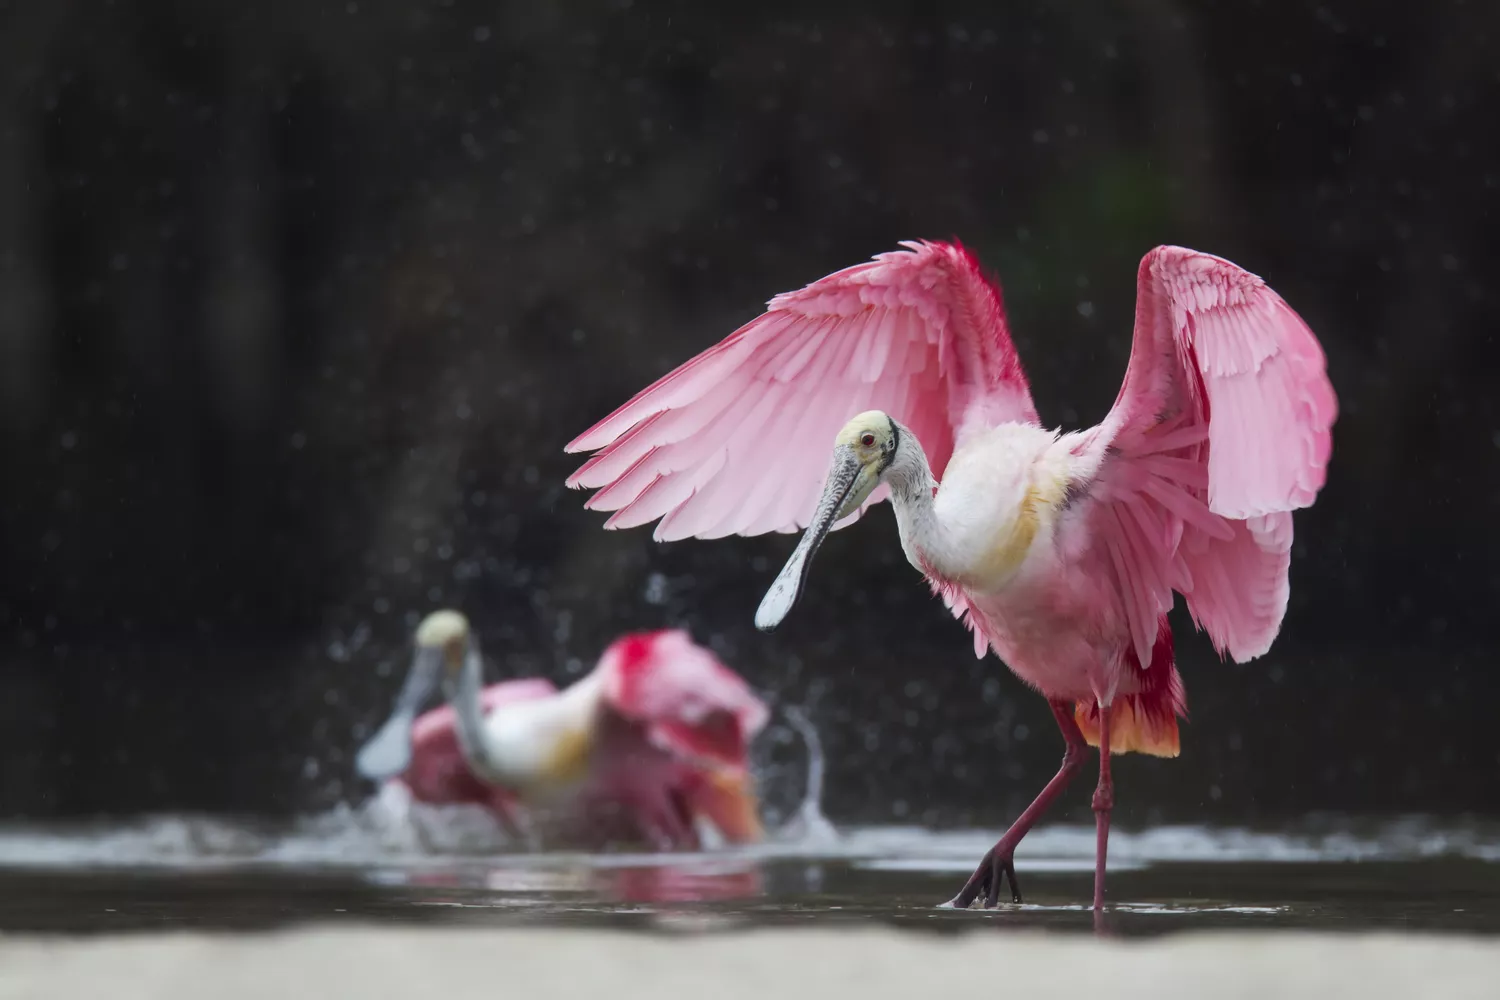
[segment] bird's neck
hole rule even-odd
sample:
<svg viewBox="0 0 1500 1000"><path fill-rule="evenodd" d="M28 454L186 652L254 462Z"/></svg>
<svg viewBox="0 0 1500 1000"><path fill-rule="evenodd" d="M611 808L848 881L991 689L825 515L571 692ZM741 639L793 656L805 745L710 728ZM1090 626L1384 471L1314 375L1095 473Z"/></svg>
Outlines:
<svg viewBox="0 0 1500 1000"><path fill-rule="evenodd" d="M949 459L942 490L938 491L925 455L914 439L908 452L887 473L903 549L910 563L926 576L974 590L999 591L1015 580L1034 544L1050 530L1055 502L1061 499L1064 484L1049 473L1038 477L1035 462L1054 438L1050 433L1035 427L999 427Z"/></svg>
<svg viewBox="0 0 1500 1000"><path fill-rule="evenodd" d="M465 757L476 774L484 780L523 793L540 793L572 786L585 775L595 741L597 716L603 696L601 681L591 674L554 696L499 705L486 716L481 708L479 668L466 666L452 693L460 743Z"/></svg>
<svg viewBox="0 0 1500 1000"><path fill-rule="evenodd" d="M903 442L902 451L885 476L891 491L891 498L903 550L910 564L925 574L943 575L953 564L952 540L938 516L934 496L937 485L924 451L912 437L909 443Z"/></svg>
<svg viewBox="0 0 1500 1000"><path fill-rule="evenodd" d="M476 776L489 783L503 784L503 768L492 753L485 737L481 695L482 677L482 659L474 646L456 675L450 674L445 682L448 696L454 710L456 734L461 751L467 763Z"/></svg>

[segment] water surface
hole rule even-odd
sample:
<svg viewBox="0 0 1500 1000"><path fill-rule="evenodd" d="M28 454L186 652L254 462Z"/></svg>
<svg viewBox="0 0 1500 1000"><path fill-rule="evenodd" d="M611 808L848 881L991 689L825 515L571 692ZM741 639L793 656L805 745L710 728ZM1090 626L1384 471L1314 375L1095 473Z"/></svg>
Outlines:
<svg viewBox="0 0 1500 1000"><path fill-rule="evenodd" d="M336 811L283 828L190 817L161 817L123 825L62 828L0 827L0 931L78 932L258 928L307 921L339 921L715 930L814 922L829 925L875 922L938 930L1027 927L1091 930L1092 827L1050 826L1033 831L1016 856L1026 903L960 912L939 905L951 896L995 837L995 831L933 831L910 827L833 828L817 822L782 831L763 846L671 855L526 851L499 840L482 816L440 809L420 818L369 809ZM1500 930L1500 830L1475 825L1456 827L1416 819L1380 824L1340 820L1293 832L1177 827L1117 831L1111 836L1109 928L1124 935L1149 935L1184 929L1313 928L1348 930L1391 928L1492 933Z"/></svg>

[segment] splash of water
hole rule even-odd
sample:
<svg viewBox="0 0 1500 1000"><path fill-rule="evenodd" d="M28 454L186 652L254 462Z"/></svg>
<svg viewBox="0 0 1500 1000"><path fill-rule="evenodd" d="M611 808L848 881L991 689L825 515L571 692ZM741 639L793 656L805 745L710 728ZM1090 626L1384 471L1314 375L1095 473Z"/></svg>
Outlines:
<svg viewBox="0 0 1500 1000"><path fill-rule="evenodd" d="M714 852L656 854L526 851L508 839L497 823L480 809L460 806L434 807L412 802L400 786L393 787L358 807L343 806L278 827L192 815L158 815L115 824L11 825L0 827L0 868L121 868L220 869L249 866L433 870L471 862L501 862L513 869L563 864L602 869L664 863L701 865L778 858L842 861L869 868L966 872L995 839L993 830L934 831L917 827L849 827L830 838L792 839L789 822L769 842ZM1456 825L1415 817L1405 820L1304 832L1175 826L1112 831L1110 866L1147 867L1170 862L1260 862L1397 861L1451 856L1500 863L1500 828L1492 824ZM1093 825L1046 825L1033 830L1016 853L1031 868L1091 871L1095 845Z"/></svg>
<svg viewBox="0 0 1500 1000"><path fill-rule="evenodd" d="M154 815L116 824L0 825L0 867L121 867L218 868L241 865L344 867L395 866L426 868L459 862L530 855L538 859L568 857L607 867L655 856L620 852L590 855L569 851L545 851L533 840L516 840L485 808L475 805L433 805L416 801L403 783L383 782L374 796L359 805L342 805L280 825L189 815ZM800 708L784 711L790 725L800 734L808 750L806 789L795 815L771 831L767 844L734 847L710 830L703 830L704 854L740 857L778 856L836 851L842 838L821 811L827 762L817 731Z"/></svg>
<svg viewBox="0 0 1500 1000"><path fill-rule="evenodd" d="M706 851L663 854L542 850L533 842L517 842L482 806L421 804L399 782L385 782L376 795L358 806L345 805L279 825L188 815L157 815L117 824L0 825L0 868L143 868L220 869L243 866L307 867L431 871L469 863L503 861L511 870L561 863L599 870L669 863L701 866L779 858L848 862L867 869L967 872L994 840L994 830L931 830L913 826L835 827L822 812L827 759L817 730L802 707L788 706L782 713L807 747L806 786L797 811L758 845L724 846L705 839ZM1140 831L1117 829L1111 835L1110 868L1139 868L1167 862L1261 862L1396 861L1449 856L1500 863L1500 825L1452 824L1417 816L1367 823L1335 817L1298 832L1164 825ZM1045 825L1031 832L1016 854L1033 870L1093 870L1095 829L1088 825Z"/></svg>
<svg viewBox="0 0 1500 1000"><path fill-rule="evenodd" d="M775 832L776 840L806 845L831 844L839 839L838 831L822 812L822 804L826 760L817 730L800 707L788 706L782 711L788 722L801 736L807 749L808 767L805 791L796 813Z"/></svg>

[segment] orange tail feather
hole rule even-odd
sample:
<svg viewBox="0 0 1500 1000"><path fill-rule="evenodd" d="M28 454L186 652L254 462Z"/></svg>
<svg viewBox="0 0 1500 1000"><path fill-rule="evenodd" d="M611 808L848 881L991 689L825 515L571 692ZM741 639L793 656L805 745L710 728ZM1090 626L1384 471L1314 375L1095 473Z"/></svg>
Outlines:
<svg viewBox="0 0 1500 1000"><path fill-rule="evenodd" d="M713 769L698 773L687 789L687 803L692 814L707 818L731 844L747 844L760 842L765 836L758 814L758 800L750 773L741 769Z"/></svg>
<svg viewBox="0 0 1500 1000"><path fill-rule="evenodd" d="M1110 753L1138 752L1160 757L1177 757L1179 752L1178 718L1187 716L1185 693L1175 663L1173 638L1167 617L1163 615L1158 618L1158 628L1150 664L1142 667L1132 648L1127 654L1125 669L1134 672L1141 681L1141 690L1115 698L1110 708ZM1099 747L1099 708L1095 702L1075 702L1075 720L1089 746Z"/></svg>
<svg viewBox="0 0 1500 1000"><path fill-rule="evenodd" d="M1180 749L1177 720L1174 714L1158 712L1143 704L1143 695L1132 694L1118 697L1110 708L1110 754L1139 752L1158 757L1177 757ZM1075 706L1075 719L1088 745L1099 747L1099 710L1097 704L1078 702Z"/></svg>

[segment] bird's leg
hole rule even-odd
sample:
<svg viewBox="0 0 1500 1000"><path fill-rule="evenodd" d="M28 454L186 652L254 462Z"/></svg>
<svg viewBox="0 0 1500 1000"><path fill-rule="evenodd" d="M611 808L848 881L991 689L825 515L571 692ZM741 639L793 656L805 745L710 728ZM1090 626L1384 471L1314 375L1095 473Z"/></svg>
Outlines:
<svg viewBox="0 0 1500 1000"><path fill-rule="evenodd" d="M497 818L502 831L512 844L534 851L539 849L541 842L539 832L532 816L518 803L512 802L508 796L497 793L492 796L491 811Z"/></svg>
<svg viewBox="0 0 1500 1000"><path fill-rule="evenodd" d="M668 793L667 805L677 822L679 828L683 833L684 841L682 845L686 850L700 850L702 846L694 815L681 789L673 788Z"/></svg>
<svg viewBox="0 0 1500 1000"><path fill-rule="evenodd" d="M1048 701L1066 742L1065 752L1059 771L1021 815L989 851L959 893L949 904L963 909L971 905L982 891L986 895L986 908L996 905L1003 880L1009 877L1013 902L1020 903L1021 897L1016 879L1013 858L1015 848L1072 779L1081 765L1082 756L1087 745L1074 719L1072 704L1061 701Z"/></svg>
<svg viewBox="0 0 1500 1000"><path fill-rule="evenodd" d="M698 845L696 833L684 819L681 811L671 798L671 793L653 790L638 798L634 804L637 827L646 840L653 844L656 852L668 852L678 848L697 849Z"/></svg>
<svg viewBox="0 0 1500 1000"><path fill-rule="evenodd" d="M1103 904L1107 849L1111 810L1113 806L1113 786L1110 771L1110 725L1111 707L1099 706L1099 743L1100 765L1099 781L1092 799L1092 807L1096 816L1096 865L1093 909L1097 912L1102 910Z"/></svg>

